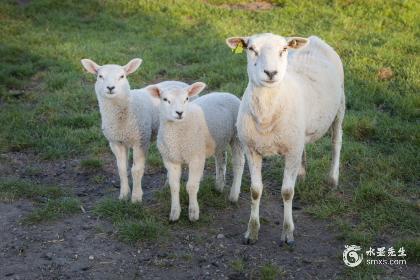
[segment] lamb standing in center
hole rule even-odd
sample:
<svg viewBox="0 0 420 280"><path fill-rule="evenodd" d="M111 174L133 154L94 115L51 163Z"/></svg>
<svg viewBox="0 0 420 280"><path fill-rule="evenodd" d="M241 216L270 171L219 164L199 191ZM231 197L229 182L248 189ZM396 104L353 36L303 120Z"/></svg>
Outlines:
<svg viewBox="0 0 420 280"><path fill-rule="evenodd" d="M157 144L167 170L171 194L171 210L169 220L174 221L179 219L181 210L179 196L181 172L183 163L188 164L189 176L186 187L189 197L189 221L195 221L199 219L199 208L197 197L200 181L202 177L206 158L215 155L216 169L216 189L222 191L225 183L226 161L226 150L229 143L231 147L233 156L233 182L230 193L229 199L234 202L238 200L245 159L236 131L235 124L240 104L240 100L234 95L227 93L210 93L196 99L190 103L189 99L202 91L206 85L200 82L195 83L187 87L173 85L173 83L168 82L156 85L152 85L146 88L152 96L160 98L160 124L158 134Z"/></svg>

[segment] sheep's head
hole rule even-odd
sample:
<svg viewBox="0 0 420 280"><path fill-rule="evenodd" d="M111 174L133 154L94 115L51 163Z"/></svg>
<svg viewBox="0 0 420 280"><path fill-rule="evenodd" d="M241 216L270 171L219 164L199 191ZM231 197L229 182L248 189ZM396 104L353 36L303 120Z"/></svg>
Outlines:
<svg viewBox="0 0 420 280"><path fill-rule="evenodd" d="M142 60L138 58L134 58L128 63L124 66L117 65L111 64L101 66L97 64L93 61L89 59L82 59L81 62L83 66L88 72L96 75L97 79L95 85L95 89L96 93L102 97L109 98L119 98L124 97L128 95L130 91L130 86L126 76L136 71L141 64Z"/></svg>
<svg viewBox="0 0 420 280"><path fill-rule="evenodd" d="M226 42L231 49L242 48L246 49L248 63L247 68L249 78L252 83L257 86L270 87L276 86L280 82L281 82L286 72L287 64L287 55L289 49L299 49L303 47L307 44L308 40L304 38L296 37L290 37L288 38L269 33L265 33L261 34L258 34L247 37L232 37L227 39Z"/></svg>
<svg viewBox="0 0 420 280"><path fill-rule="evenodd" d="M197 82L189 86L182 88L177 87L171 88L161 88L157 85L152 85L147 87L146 90L154 97L160 99L160 109L161 119L162 117L167 121L182 121L186 117L189 101L191 97L195 96L201 92L207 85L201 82Z"/></svg>

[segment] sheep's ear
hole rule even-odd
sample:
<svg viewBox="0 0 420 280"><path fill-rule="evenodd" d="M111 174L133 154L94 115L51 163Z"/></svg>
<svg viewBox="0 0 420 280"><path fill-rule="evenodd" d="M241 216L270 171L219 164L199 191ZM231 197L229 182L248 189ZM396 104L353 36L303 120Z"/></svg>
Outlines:
<svg viewBox="0 0 420 280"><path fill-rule="evenodd" d="M126 75L128 75L136 71L141 64L142 63L142 59L138 58L134 58L124 66L123 65L124 70L126 73Z"/></svg>
<svg viewBox="0 0 420 280"><path fill-rule="evenodd" d="M309 40L305 38L299 37L289 37L287 38L288 44L288 48L299 49L307 45L307 44Z"/></svg>
<svg viewBox="0 0 420 280"><path fill-rule="evenodd" d="M86 70L90 73L95 74L97 74L97 72L100 67L100 66L93 61L89 59L83 59L82 58L81 63Z"/></svg>
<svg viewBox="0 0 420 280"><path fill-rule="evenodd" d="M206 86L206 84L201 82L197 82L188 87L188 96L190 97L194 96L198 94L202 91L203 91Z"/></svg>
<svg viewBox="0 0 420 280"><path fill-rule="evenodd" d="M159 88L155 85L152 85L148 86L144 89L152 96L158 98L160 98L161 94L161 92Z"/></svg>
<svg viewBox="0 0 420 280"><path fill-rule="evenodd" d="M229 37L231 38L227 38L226 41L227 45L232 49L236 49L241 42L243 48L245 48L247 47L248 39L250 37Z"/></svg>

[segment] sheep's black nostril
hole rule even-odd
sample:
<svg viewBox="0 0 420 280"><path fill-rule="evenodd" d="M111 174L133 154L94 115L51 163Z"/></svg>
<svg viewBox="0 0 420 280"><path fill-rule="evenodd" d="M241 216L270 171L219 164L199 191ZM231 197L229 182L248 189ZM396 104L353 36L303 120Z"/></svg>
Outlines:
<svg viewBox="0 0 420 280"><path fill-rule="evenodd" d="M182 116L183 112L177 111L176 112L180 118Z"/></svg>
<svg viewBox="0 0 420 280"><path fill-rule="evenodd" d="M264 72L270 79L274 79L272 78L279 72L275 70L273 71L264 70Z"/></svg>
<svg viewBox="0 0 420 280"><path fill-rule="evenodd" d="M107 85L107 89L111 92L114 88L115 90L115 86L110 86L112 87L108 86Z"/></svg>

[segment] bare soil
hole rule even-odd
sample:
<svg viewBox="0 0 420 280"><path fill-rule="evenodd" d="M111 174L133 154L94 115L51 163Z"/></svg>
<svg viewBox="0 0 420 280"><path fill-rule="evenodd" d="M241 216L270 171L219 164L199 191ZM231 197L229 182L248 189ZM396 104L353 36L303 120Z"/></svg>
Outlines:
<svg viewBox="0 0 420 280"><path fill-rule="evenodd" d="M214 210L212 222L207 226L197 228L172 225L168 237L154 241L146 241L135 244L127 244L118 240L112 224L95 216L92 212L95 203L107 195L118 196L118 178L113 159L108 155L103 170L92 172L81 171L79 160L46 161L39 160L35 155L19 153L1 154L0 169L2 176L22 178L41 183L59 185L70 190L80 198L86 211L58 221L31 225L23 225L20 220L34 208L33 204L25 199L10 203L0 202L0 279L258 279L261 267L269 263L280 267L281 272L279 276L289 279L327 279L346 278L343 274L345 267L342 261L343 242L338 239L339 233L325 221L315 219L304 212L305 204L294 210L296 244L294 249L279 246L283 211L279 190L274 188L269 190L263 199L260 213L262 222L259 240L255 245L243 245L242 238L249 216L249 193L242 193L238 206L220 210ZM163 187L165 179L164 170L149 170L143 179L146 206L154 203L153 192ZM386 270L392 275L408 279L414 279L418 276L419 268L411 266ZM245 265L243 270L235 270L232 266L232 262L242 260ZM104 182L96 183L92 178L99 175L104 177Z"/></svg>

